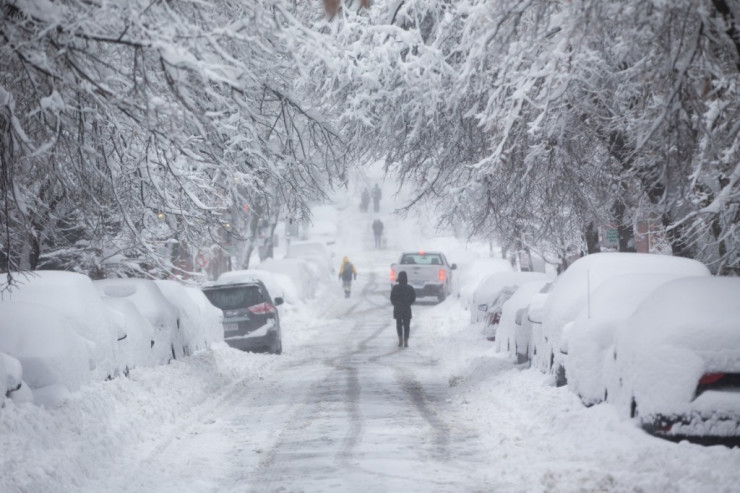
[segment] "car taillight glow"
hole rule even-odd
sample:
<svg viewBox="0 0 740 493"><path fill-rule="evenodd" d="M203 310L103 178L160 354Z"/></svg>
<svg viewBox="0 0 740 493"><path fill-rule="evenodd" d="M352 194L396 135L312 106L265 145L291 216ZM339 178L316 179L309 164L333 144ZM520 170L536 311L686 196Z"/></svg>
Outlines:
<svg viewBox="0 0 740 493"><path fill-rule="evenodd" d="M703 375L699 381L699 385L710 385L715 383L724 377L726 373L708 373Z"/></svg>
<svg viewBox="0 0 740 493"><path fill-rule="evenodd" d="M390 280L391 282L395 282L396 277L396 273L395 273L394 269L391 269L390 272Z"/></svg>
<svg viewBox="0 0 740 493"><path fill-rule="evenodd" d="M262 303L249 307L249 311L257 315L273 313L275 312L275 307L267 302Z"/></svg>
<svg viewBox="0 0 740 493"><path fill-rule="evenodd" d="M446 275L446 274L445 270L441 269L439 271L439 280L441 281L445 281Z"/></svg>

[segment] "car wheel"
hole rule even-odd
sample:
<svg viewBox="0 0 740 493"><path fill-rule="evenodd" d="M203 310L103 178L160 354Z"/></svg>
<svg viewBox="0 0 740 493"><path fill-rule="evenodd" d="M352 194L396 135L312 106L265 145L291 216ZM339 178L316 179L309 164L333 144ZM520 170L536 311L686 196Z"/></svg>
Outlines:
<svg viewBox="0 0 740 493"><path fill-rule="evenodd" d="M277 344L276 348L273 352L273 354L278 354L278 355L282 353L282 342L280 339Z"/></svg>
<svg viewBox="0 0 740 493"><path fill-rule="evenodd" d="M446 297L446 293L444 291L437 295L438 300L440 303L444 301L445 301Z"/></svg>

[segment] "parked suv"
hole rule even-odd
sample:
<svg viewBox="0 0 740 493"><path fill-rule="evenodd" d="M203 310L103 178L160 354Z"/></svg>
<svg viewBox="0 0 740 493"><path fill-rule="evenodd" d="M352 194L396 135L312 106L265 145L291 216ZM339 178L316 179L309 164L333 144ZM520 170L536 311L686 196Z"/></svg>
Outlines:
<svg viewBox="0 0 740 493"><path fill-rule="evenodd" d="M223 317L224 339L227 344L240 350L255 352L268 352L279 355L282 351L281 331L278 312L276 307L283 303L283 298L277 297L273 300L265 286L261 281L255 279L243 282L208 286L203 288L204 293L211 303L223 311Z"/></svg>

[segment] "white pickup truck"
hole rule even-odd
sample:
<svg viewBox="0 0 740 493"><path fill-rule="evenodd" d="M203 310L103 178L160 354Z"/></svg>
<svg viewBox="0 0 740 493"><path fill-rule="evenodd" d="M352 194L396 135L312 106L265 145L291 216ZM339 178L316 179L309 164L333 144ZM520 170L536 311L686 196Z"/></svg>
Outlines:
<svg viewBox="0 0 740 493"><path fill-rule="evenodd" d="M420 251L416 252L403 252L398 262L391 265L390 278L391 282L395 283L399 272L403 271L407 272L408 284L415 289L417 297L424 297L435 296L441 302L451 293L452 271L457 268L457 264L449 264L444 254L437 252L429 252Z"/></svg>

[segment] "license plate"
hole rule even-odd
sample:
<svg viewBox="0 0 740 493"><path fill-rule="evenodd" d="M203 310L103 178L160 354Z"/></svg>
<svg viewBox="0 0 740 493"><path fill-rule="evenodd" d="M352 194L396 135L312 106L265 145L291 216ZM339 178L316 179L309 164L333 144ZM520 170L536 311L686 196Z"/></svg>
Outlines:
<svg viewBox="0 0 740 493"><path fill-rule="evenodd" d="M223 326L225 332L230 332L237 331L239 327L237 323L224 323Z"/></svg>

